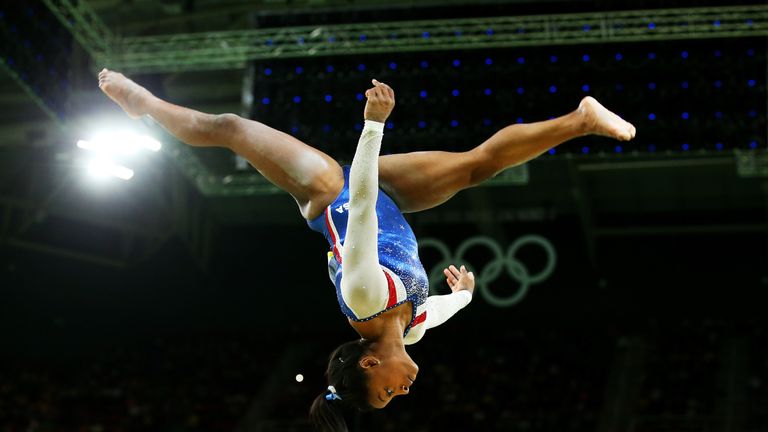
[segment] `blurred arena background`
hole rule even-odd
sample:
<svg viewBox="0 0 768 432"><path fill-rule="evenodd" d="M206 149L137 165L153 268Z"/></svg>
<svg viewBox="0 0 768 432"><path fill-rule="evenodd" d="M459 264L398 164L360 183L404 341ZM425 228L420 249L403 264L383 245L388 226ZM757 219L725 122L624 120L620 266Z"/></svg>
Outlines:
<svg viewBox="0 0 768 432"><path fill-rule="evenodd" d="M637 139L626 144L592 137L572 141L526 165L508 170L480 189L462 192L444 206L408 217L418 237L427 241L422 254L428 271L446 257L464 257L483 280L470 306L411 350L422 371L413 392L381 412L356 416L350 424L356 431L427 431L762 432L768 430L768 181L766 105L768 5L758 1L296 0L73 0L5 1L0 9L0 431L304 431L310 400L325 388L322 375L330 348L355 336L340 313L325 267L326 240L306 227L290 197L274 189L251 168L224 150L184 147L150 121L131 121L98 90L96 72L103 67L119 70L169 101L213 113L234 112L284 130L344 161L350 161L361 126L364 91L373 77L393 85L398 101L384 138L384 152L468 149L506 124L542 120L571 110L589 93L638 127ZM87 174L89 151L76 144L100 131L145 133L162 144L160 151L120 156L119 165L131 171L131 180Z"/></svg>

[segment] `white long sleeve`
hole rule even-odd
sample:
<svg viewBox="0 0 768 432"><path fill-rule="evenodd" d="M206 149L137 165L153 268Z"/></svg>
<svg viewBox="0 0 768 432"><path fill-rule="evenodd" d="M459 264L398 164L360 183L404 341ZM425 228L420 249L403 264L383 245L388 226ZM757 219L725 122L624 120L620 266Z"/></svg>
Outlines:
<svg viewBox="0 0 768 432"><path fill-rule="evenodd" d="M446 295L435 295L428 297L425 304L427 313L425 323L425 329L430 329L438 326L444 323L461 309L468 305L472 299L472 294L468 291L462 290Z"/></svg>
<svg viewBox="0 0 768 432"><path fill-rule="evenodd" d="M350 200L346 236L342 253L344 270L341 282L341 290L348 307L361 319L368 317L384 309L387 303L388 291L386 278L379 264L378 249L378 223L376 211L376 204L378 196L378 159L383 136L384 124L377 122L366 120L350 169L349 182Z"/></svg>
<svg viewBox="0 0 768 432"><path fill-rule="evenodd" d="M424 322L411 328L404 341L406 345L416 344L422 338L427 330L438 326L442 324L471 302L472 294L465 290L445 295L437 295L429 296L424 304L420 307L418 312L424 312L426 315Z"/></svg>

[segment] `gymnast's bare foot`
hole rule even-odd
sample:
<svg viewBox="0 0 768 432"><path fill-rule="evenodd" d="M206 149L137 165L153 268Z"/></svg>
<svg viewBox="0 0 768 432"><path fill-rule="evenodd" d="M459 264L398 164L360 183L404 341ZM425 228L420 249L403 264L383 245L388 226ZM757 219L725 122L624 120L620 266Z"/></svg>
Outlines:
<svg viewBox="0 0 768 432"><path fill-rule="evenodd" d="M634 138L636 133L636 129L631 123L627 122L603 106L593 97L588 96L583 98L577 111L582 115L584 131L585 134L594 134L614 138L621 141L628 141Z"/></svg>
<svg viewBox="0 0 768 432"><path fill-rule="evenodd" d="M145 107L147 101L154 96L147 90L126 77L120 73L103 69L99 74L99 86L102 91L115 102L132 118L139 118L146 113Z"/></svg>

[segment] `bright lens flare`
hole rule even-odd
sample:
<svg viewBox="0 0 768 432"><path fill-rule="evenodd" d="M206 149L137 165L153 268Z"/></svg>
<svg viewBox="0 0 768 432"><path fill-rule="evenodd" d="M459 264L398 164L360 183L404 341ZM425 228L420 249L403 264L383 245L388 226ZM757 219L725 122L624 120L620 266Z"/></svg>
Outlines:
<svg viewBox="0 0 768 432"><path fill-rule="evenodd" d="M128 168L116 164L110 160L105 158L97 158L90 161L87 167L90 174L97 177L108 177L110 176L119 178L125 180L129 180L134 176L134 171Z"/></svg>
<svg viewBox="0 0 768 432"><path fill-rule="evenodd" d="M147 135L141 135L130 132L114 132L98 134L89 140L78 140L77 147L87 150L105 153L116 154L134 154L139 150L144 149L155 152L161 150L161 143L152 137Z"/></svg>
<svg viewBox="0 0 768 432"><path fill-rule="evenodd" d="M90 139L82 139L77 141L77 147L89 152L94 158L86 163L87 171L91 176L100 178L115 177L125 180L131 179L134 175L134 170L115 162L133 160L133 156L143 150L158 152L161 148L161 143L152 137L125 130L116 131L104 132L95 135Z"/></svg>

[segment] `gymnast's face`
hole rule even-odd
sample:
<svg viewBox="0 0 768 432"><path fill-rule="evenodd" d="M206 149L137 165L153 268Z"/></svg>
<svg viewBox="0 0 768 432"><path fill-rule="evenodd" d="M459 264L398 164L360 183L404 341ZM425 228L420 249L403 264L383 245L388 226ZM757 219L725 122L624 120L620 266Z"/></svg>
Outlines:
<svg viewBox="0 0 768 432"><path fill-rule="evenodd" d="M360 364L365 370L368 377L368 400L371 406L378 409L384 408L396 396L407 395L416 378L419 369L415 362L403 351L402 355L390 356L383 358L372 355L367 355L362 358Z"/></svg>

